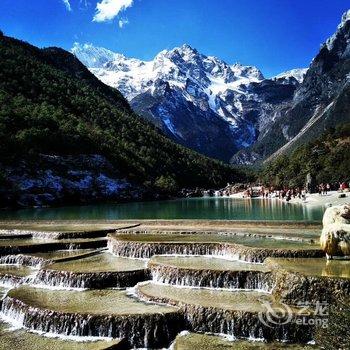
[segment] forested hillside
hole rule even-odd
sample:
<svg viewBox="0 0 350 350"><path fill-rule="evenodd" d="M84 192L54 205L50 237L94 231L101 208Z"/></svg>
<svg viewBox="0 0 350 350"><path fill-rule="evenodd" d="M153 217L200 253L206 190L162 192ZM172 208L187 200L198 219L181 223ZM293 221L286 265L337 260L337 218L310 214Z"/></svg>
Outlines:
<svg viewBox="0 0 350 350"><path fill-rule="evenodd" d="M228 166L200 155L176 144L165 137L156 128L133 113L127 102L118 91L105 85L96 78L71 54L59 48L40 49L18 40L0 35L0 133L1 193L3 202L18 200L13 197L25 192L30 195L34 192L48 191L51 203L58 191L56 182L60 180L61 202L64 203L65 193L72 181L84 182L84 164L88 164L91 178L108 168L108 176L119 179L132 188L165 193L183 187L203 186L208 187L218 186L242 177L241 173ZM104 165L101 169L87 156L81 161L82 155L97 155ZM73 198L79 202L79 186L75 186ZM78 179L74 169L74 162L79 170ZM40 201L33 204L45 204L45 198ZM48 173L52 184L47 186ZM67 177L67 173L74 175L74 179ZM35 178L35 185L30 186L33 182L31 177ZM85 196L87 201L94 199ZM76 163L73 157L78 157Z"/></svg>
<svg viewBox="0 0 350 350"><path fill-rule="evenodd" d="M309 173L313 175L318 183L333 183L337 182L350 181L350 122L339 126L335 129L331 129L314 141L298 148L291 155L282 155L267 164L262 172L262 181L266 184L277 186L300 187L304 186L307 174Z"/></svg>

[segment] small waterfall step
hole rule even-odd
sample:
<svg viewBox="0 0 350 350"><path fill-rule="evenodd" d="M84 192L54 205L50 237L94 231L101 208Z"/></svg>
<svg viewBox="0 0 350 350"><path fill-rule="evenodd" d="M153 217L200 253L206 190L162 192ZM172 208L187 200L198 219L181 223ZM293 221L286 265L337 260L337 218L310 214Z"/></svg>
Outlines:
<svg viewBox="0 0 350 350"><path fill-rule="evenodd" d="M21 324L28 329L72 336L87 336L121 338L127 339L129 347L146 348L160 348L168 346L184 326L183 314L179 308L142 302L128 295L126 291L112 289L79 291L43 289L23 285L15 289L10 290L2 303L2 313L9 319Z"/></svg>
<svg viewBox="0 0 350 350"><path fill-rule="evenodd" d="M28 276L32 274L34 270L32 268L23 266L13 265L0 265L0 286L3 287L7 287L9 288L17 286L25 281Z"/></svg>
<svg viewBox="0 0 350 350"><path fill-rule="evenodd" d="M211 228L207 226L201 227L186 227L185 223L180 227L166 225L152 226L143 224L133 228L125 229L121 229L116 233L127 234L147 234L186 235L190 234L195 235L211 234L216 235L224 235L232 237L238 236L239 237L264 238L278 239L280 240L306 242L312 243L318 241L320 228L300 227L267 227L263 225L254 225L254 224L235 227L235 222L228 227L221 227Z"/></svg>
<svg viewBox="0 0 350 350"><path fill-rule="evenodd" d="M222 336L204 334L185 332L181 332L176 338L172 346L171 350L224 350L222 349L229 350L278 350L282 349L291 350L317 350L318 347L310 345L290 344L274 342L267 343L262 341L234 340L229 339Z"/></svg>
<svg viewBox="0 0 350 350"><path fill-rule="evenodd" d="M18 239L0 240L0 255L2 256L7 255L32 253L54 251L56 250L79 249L93 249L102 248L107 246L107 242L106 238L87 238L83 239L65 239L61 240L47 239Z"/></svg>
<svg viewBox="0 0 350 350"><path fill-rule="evenodd" d="M107 234L115 232L119 230L123 230L135 228L140 225L139 223L105 224L85 224L81 223L76 224L72 223L66 224L39 224L39 223L24 225L14 223L5 225L2 223L0 230L0 239L15 238L29 238L54 239L74 239L89 238L106 237Z"/></svg>
<svg viewBox="0 0 350 350"><path fill-rule="evenodd" d="M277 302L271 294L254 291L234 291L173 286L151 282L143 282L136 285L136 293L141 299L180 307L184 312L188 329L195 332L222 334L242 338L264 339L268 341L281 341L305 343L313 340L315 328L313 322L308 322L313 314L313 310L308 310L295 307L289 307L291 318L289 323L279 322L270 327L269 321L271 309L274 315L284 310L285 306ZM299 320L306 319L306 324L300 325Z"/></svg>
<svg viewBox="0 0 350 350"><path fill-rule="evenodd" d="M65 261L77 259L91 255L99 253L103 249L107 248L101 248L99 249L86 249L64 250L52 251L40 253L41 252L36 253L22 254L16 254L0 256L0 264L11 264L18 265L35 267L39 268L39 267L59 261Z"/></svg>
<svg viewBox="0 0 350 350"><path fill-rule="evenodd" d="M119 339L86 339L82 338L70 339L60 338L52 334L48 334L47 336L26 331L23 329L16 330L10 329L8 325L3 322L0 322L0 349L39 350L115 350L127 350L126 341Z"/></svg>
<svg viewBox="0 0 350 350"><path fill-rule="evenodd" d="M146 262L141 260L117 257L108 252L99 252L90 256L67 261L57 260L52 265L47 265L38 272L33 283L48 286L66 288L93 288L98 289L114 287L122 288L131 287L141 281L145 281L151 277L146 267Z"/></svg>
<svg viewBox="0 0 350 350"><path fill-rule="evenodd" d="M147 265L151 271L153 280L157 282L183 286L236 289L255 289L267 291L271 290L273 285L273 281L271 277L271 270L264 265L204 256L153 256Z"/></svg>
<svg viewBox="0 0 350 350"><path fill-rule="evenodd" d="M4 287L0 287L0 306L1 308L2 301L5 297L9 289L10 288Z"/></svg>
<svg viewBox="0 0 350 350"><path fill-rule="evenodd" d="M18 232L20 233L13 232L15 233L8 232L6 233L0 233L0 240L17 239L28 239L32 238L32 234L30 233L24 233Z"/></svg>
<svg viewBox="0 0 350 350"><path fill-rule="evenodd" d="M172 254L195 255L205 255L226 256L238 260L242 260L250 262L262 262L268 257L323 257L324 255L317 244L297 241L275 240L277 239L250 237L244 237L215 234L188 234L184 235L166 234L110 234L108 237L108 248L116 255L121 256L139 258L150 258L154 255Z"/></svg>

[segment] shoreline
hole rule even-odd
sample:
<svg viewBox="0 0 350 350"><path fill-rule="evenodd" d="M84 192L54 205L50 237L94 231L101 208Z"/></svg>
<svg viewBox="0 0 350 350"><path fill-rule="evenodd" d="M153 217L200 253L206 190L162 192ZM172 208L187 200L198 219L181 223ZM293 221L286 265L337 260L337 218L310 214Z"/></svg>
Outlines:
<svg viewBox="0 0 350 350"><path fill-rule="evenodd" d="M350 203L350 192L345 192L341 193L336 191L331 191L327 194L321 195L317 193L306 194L306 199L304 200L297 198L292 198L288 203L283 199L276 197L270 197L266 198L261 196L259 197L251 198L243 197L243 192L237 193L227 197L218 197L221 198L227 198L244 199L277 200L282 201L286 203L297 204L301 204L307 206L320 206L325 207ZM344 198L339 198L339 194L344 194L347 196Z"/></svg>

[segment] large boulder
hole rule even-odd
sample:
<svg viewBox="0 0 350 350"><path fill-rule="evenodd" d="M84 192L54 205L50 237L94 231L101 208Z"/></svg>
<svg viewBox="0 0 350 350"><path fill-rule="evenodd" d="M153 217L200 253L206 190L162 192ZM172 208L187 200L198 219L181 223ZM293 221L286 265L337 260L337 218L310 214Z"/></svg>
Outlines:
<svg viewBox="0 0 350 350"><path fill-rule="evenodd" d="M324 215L323 220L323 228L322 233L320 239L321 248L326 252L327 258L331 259L335 256L343 257L346 256L350 256L350 204L346 204L341 206L335 206L327 209Z"/></svg>
<svg viewBox="0 0 350 350"><path fill-rule="evenodd" d="M334 223L343 224L350 224L350 204L344 204L346 205L342 205L330 207L325 211L323 218L323 227L325 227L329 225Z"/></svg>

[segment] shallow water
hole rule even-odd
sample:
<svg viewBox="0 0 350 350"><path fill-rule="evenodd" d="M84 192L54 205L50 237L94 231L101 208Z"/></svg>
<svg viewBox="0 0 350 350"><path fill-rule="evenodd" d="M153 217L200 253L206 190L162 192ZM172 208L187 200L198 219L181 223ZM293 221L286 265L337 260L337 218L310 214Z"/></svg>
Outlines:
<svg viewBox="0 0 350 350"><path fill-rule="evenodd" d="M0 265L0 275L4 275L6 274L19 277L24 277L30 275L34 270L29 267L13 265Z"/></svg>
<svg viewBox="0 0 350 350"><path fill-rule="evenodd" d="M0 240L0 247L15 246L27 246L37 244L48 243L55 242L54 240L50 239L45 240L39 239L2 239L4 240Z"/></svg>
<svg viewBox="0 0 350 350"><path fill-rule="evenodd" d="M38 257L41 257L45 259L56 259L67 258L78 257L83 254L91 253L96 250L92 249L78 249L74 250L62 250L46 252L42 252L26 254L27 255Z"/></svg>
<svg viewBox="0 0 350 350"><path fill-rule="evenodd" d="M25 286L9 291L8 295L22 301L26 304L35 307L62 312L87 314L106 315L112 315L147 314L173 312L174 308L170 307L143 303L127 295L125 291L108 289L102 290L71 291L63 290L52 290Z"/></svg>
<svg viewBox="0 0 350 350"><path fill-rule="evenodd" d="M193 198L189 199L183 199L163 201L143 202L116 204L111 204L55 208L33 209L29 209L14 211L0 211L0 220L10 219L17 220L57 220L100 219L204 219L210 220L215 219L240 220L280 220L303 221L321 221L325 209L321 206L306 207L300 204L289 204L276 199L269 200L255 199L211 198Z"/></svg>
<svg viewBox="0 0 350 350"><path fill-rule="evenodd" d="M187 269L204 270L232 271L266 271L268 270L264 265L260 264L254 264L238 261L231 261L226 259L198 256L154 256L149 262L169 266L173 266L177 268Z"/></svg>
<svg viewBox="0 0 350 350"><path fill-rule="evenodd" d="M292 272L295 272L311 276L322 276L333 277L350 278L350 261L334 260L308 258L308 259L299 258L297 259L288 258L286 259L270 259L276 262L280 267Z"/></svg>
<svg viewBox="0 0 350 350"><path fill-rule="evenodd" d="M119 340L112 340L84 341L81 337L79 342L67 339L64 339L56 337L46 337L35 333L31 333L23 329L13 330L9 329L9 326L2 322L0 322L0 349L11 349L42 350L100 350L115 346L119 343Z"/></svg>
<svg viewBox="0 0 350 350"><path fill-rule="evenodd" d="M136 287L143 295L158 299L165 298L180 304L182 303L206 307L221 308L219 309L230 310L251 311L255 312L264 311L263 302L267 301L272 303L272 305L276 305L273 300L270 294L262 292L252 291L233 291L214 289L204 289L198 288L173 286L165 284L161 284L150 282L146 282L140 284Z"/></svg>
<svg viewBox="0 0 350 350"><path fill-rule="evenodd" d="M127 235L123 234L115 236L117 240L141 242L172 243L226 243L224 242L230 243L241 244L250 247L285 249L318 249L319 245L305 242L274 239L253 237L244 237L232 235L210 234L173 234L169 235L161 234L143 234L133 235L134 234Z"/></svg>
<svg viewBox="0 0 350 350"><path fill-rule="evenodd" d="M127 258L117 257L110 253L106 252L89 257L60 263L55 263L46 267L48 269L63 271L67 271L87 273L100 272L123 271L131 271L145 268L145 262L141 260L131 259Z"/></svg>

